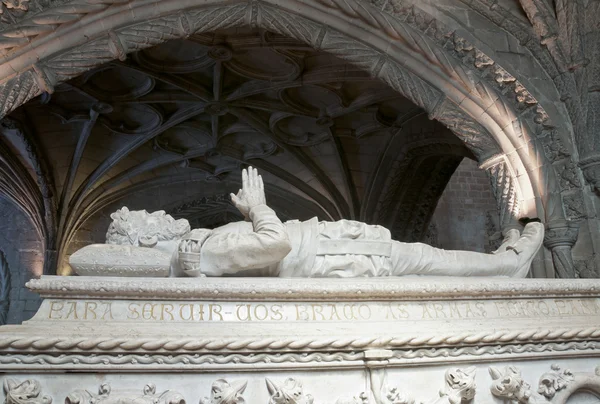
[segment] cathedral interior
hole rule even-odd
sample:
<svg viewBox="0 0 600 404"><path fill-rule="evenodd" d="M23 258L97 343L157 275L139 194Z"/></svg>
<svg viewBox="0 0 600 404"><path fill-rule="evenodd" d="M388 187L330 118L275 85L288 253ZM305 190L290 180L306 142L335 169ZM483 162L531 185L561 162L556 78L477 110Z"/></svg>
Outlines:
<svg viewBox="0 0 600 404"><path fill-rule="evenodd" d="M0 322L18 323L32 316L41 301L23 286L28 279L44 274L73 275L67 259L75 250L92 243L103 243L111 213L122 207L160 211L188 220L193 228L212 228L243 219L228 197L241 186L240 169L253 165L263 175L268 203L282 219L356 220L387 227L395 240L426 243L443 248L490 252L501 242L503 230L518 228L522 217L539 217L546 227L546 241L532 268L531 277L600 278L600 125L600 5L597 1L523 0L366 1L353 7L341 1L314 0L323 9L295 13L284 7L259 6L244 2L218 2L206 10L165 10L124 21L112 21L109 11L121 7L120 2L76 2L80 14L49 1L3 0L1 17L0 146L0 297Z"/></svg>

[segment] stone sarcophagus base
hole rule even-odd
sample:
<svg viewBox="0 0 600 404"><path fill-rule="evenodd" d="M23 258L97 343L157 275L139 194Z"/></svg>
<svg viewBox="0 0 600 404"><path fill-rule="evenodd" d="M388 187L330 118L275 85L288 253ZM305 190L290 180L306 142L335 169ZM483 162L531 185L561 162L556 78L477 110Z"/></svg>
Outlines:
<svg viewBox="0 0 600 404"><path fill-rule="evenodd" d="M105 404L112 403L159 404L237 404L241 403L304 404L498 403L503 402L536 403L597 403L600 398L600 303L600 281L588 280L549 280L489 278L278 279L270 278L130 278L45 276L27 285L46 299L33 319L21 325L0 327L0 375L7 404Z"/></svg>

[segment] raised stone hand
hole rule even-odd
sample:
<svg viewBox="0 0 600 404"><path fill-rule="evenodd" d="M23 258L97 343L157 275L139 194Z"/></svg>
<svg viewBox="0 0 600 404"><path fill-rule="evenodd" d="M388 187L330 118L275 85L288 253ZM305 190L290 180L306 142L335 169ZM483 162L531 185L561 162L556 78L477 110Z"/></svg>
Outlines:
<svg viewBox="0 0 600 404"><path fill-rule="evenodd" d="M242 190L241 188L235 196L232 192L230 195L233 203L246 219L248 220L250 210L256 206L263 204L266 204L266 199L264 191L264 186L262 178L258 173L256 169L250 166L242 171Z"/></svg>

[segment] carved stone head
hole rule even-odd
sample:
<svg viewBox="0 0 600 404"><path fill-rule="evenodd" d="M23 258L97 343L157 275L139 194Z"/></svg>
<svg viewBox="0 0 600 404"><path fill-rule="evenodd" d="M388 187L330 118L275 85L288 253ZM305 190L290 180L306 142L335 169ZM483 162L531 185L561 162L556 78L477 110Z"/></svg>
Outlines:
<svg viewBox="0 0 600 404"><path fill-rule="evenodd" d="M172 216L167 214L163 210L149 213L145 210L137 211L130 211L127 207L123 207L110 215L113 220L108 229L106 236L106 244L112 244L151 247L155 246L157 242L162 241L177 240L181 238L190 231L190 227L189 222L185 219L175 220Z"/></svg>
<svg viewBox="0 0 600 404"><path fill-rule="evenodd" d="M441 395L447 395L452 404L457 404L467 402L473 399L476 391L475 375L476 367L470 367L464 369L458 368L454 368L447 370L445 376L446 382L445 391L441 392Z"/></svg>
<svg viewBox="0 0 600 404"><path fill-rule="evenodd" d="M515 366L507 366L503 372L494 367L490 367L489 370L491 376L494 381L491 386L490 389L493 395L522 403L527 403L531 396L530 385L523 380L520 372Z"/></svg>
<svg viewBox="0 0 600 404"><path fill-rule="evenodd" d="M51 404L52 400L49 396L43 395L41 393L41 387L38 381L30 379L20 383L12 379L5 379L3 386L4 392L6 396L5 401L6 404Z"/></svg>
<svg viewBox="0 0 600 404"><path fill-rule="evenodd" d="M270 396L269 404L313 404L314 398L309 394L304 394L302 383L298 380L291 378L286 379L281 385L267 378L266 381L267 386Z"/></svg>
<svg viewBox="0 0 600 404"><path fill-rule="evenodd" d="M245 401L242 395L247 385L247 381L230 383L224 379L217 379L212 385L210 398L206 397L200 400L200 404L244 404Z"/></svg>

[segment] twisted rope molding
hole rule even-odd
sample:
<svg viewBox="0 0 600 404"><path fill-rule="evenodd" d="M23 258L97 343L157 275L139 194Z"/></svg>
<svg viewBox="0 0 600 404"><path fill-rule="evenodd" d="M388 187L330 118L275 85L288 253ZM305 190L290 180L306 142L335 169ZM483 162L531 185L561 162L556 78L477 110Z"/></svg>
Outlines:
<svg viewBox="0 0 600 404"><path fill-rule="evenodd" d="M521 298L536 297L600 297L600 280L515 280L508 278L494 278L492 283L463 278L440 282L430 278L426 280L401 278L377 279L352 279L350 283L344 280L318 279L285 279L273 278L255 280L240 278L217 279L205 278L198 282L192 282L188 279L132 279L108 280L86 277L72 277L44 276L39 279L31 279L25 286L44 297L88 297L140 299L149 298L155 299L192 300L196 299L225 300L248 299L296 301L301 300L350 300L355 301L376 300L432 300L459 299L494 297L517 297Z"/></svg>
<svg viewBox="0 0 600 404"><path fill-rule="evenodd" d="M518 345L514 344L508 345L475 347L447 348L437 348L421 349L405 351L394 351L393 358L406 360L411 359L449 357L459 357L467 355L481 357L479 356L492 355L512 354L533 353L556 352L579 351L596 351L600 346L599 341L584 341L582 342L554 343L538 344L528 344Z"/></svg>
<svg viewBox="0 0 600 404"><path fill-rule="evenodd" d="M517 331L500 331L490 334L486 332L439 335L377 338L307 338L301 339L293 338L279 339L275 338L253 339L198 339L194 338L166 339L138 338L140 339L102 337L98 338L69 338L40 336L26 338L18 337L7 337L0 339L0 350L34 350L41 351L51 349L65 351L74 349L84 351L98 350L151 351L181 352L259 350L299 350L304 349L329 351L344 349L365 349L380 348L387 349L432 346L443 346L465 344L525 342L563 340L575 340L594 339L600 336L600 330L596 327L588 328Z"/></svg>
<svg viewBox="0 0 600 404"><path fill-rule="evenodd" d="M187 354L174 356L156 355L138 355L134 354L118 355L66 355L54 356L45 354L41 355L26 355L0 356L0 365L12 365L16 364L23 365L73 365L77 366L100 365L106 366L115 365L181 365L185 366L208 365L274 363L272 364L291 363L308 363L315 362L324 363L362 360L363 353L322 353L302 354L289 353L285 354L268 354L246 355L237 354L227 355L191 355Z"/></svg>
<svg viewBox="0 0 600 404"><path fill-rule="evenodd" d="M135 354L68 355L62 354L58 356L46 354L32 355L8 355L0 356L0 365L44 366L48 365L72 368L95 366L102 368L117 365L121 367L170 366L192 367L201 366L275 364L338 363L364 361L364 352L339 353L321 353L301 354L295 353L273 354L265 353L245 355L241 354L219 355L212 354L200 355L183 354L179 355ZM599 346L599 341L585 341L579 342L491 346L477 347L447 348L434 348L403 351L394 351L392 359L411 360L472 356L479 357L509 354L581 351L596 351Z"/></svg>

